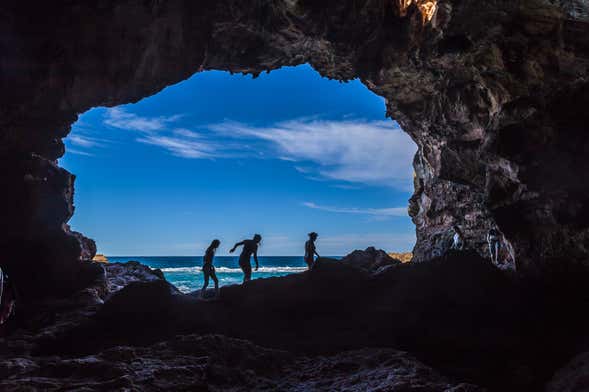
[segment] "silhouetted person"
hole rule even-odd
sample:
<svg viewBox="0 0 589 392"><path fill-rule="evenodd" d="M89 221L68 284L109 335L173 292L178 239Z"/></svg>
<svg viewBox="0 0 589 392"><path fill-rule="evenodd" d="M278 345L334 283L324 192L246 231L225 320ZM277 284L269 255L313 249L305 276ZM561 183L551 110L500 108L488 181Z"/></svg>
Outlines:
<svg viewBox="0 0 589 392"><path fill-rule="evenodd" d="M488 231L487 240L489 248L491 259L495 264L499 264L499 258L500 240L499 233L493 228Z"/></svg>
<svg viewBox="0 0 589 392"><path fill-rule="evenodd" d="M6 322L10 318L14 311L15 304L16 294L14 287L8 279L0 267L0 326Z"/></svg>
<svg viewBox="0 0 589 392"><path fill-rule="evenodd" d="M312 269L315 262L314 257L316 254L318 258L320 257L316 250L315 241L319 235L315 232L308 233L309 239L305 244L305 254L304 259L307 264L309 269Z"/></svg>
<svg viewBox="0 0 589 392"><path fill-rule="evenodd" d="M454 232L453 239L453 243L451 248L457 250L462 250L464 246L463 234L459 227L455 224L453 227Z"/></svg>
<svg viewBox="0 0 589 392"><path fill-rule="evenodd" d="M253 254L256 266L255 269L257 271L259 267L258 259L257 254L258 246L262 239L261 235L255 234L252 240L244 240L235 244L233 248L230 251L232 254L238 246L243 246L242 251L239 258L239 265L242 270L244 274L244 278L243 283L251 280L251 272L252 272L250 259L252 254Z"/></svg>
<svg viewBox="0 0 589 392"><path fill-rule="evenodd" d="M204 284L201 291L201 297L205 298L204 297L207 288L209 283L209 278L213 280L215 287L215 295L218 296L219 294L219 287L218 280L216 276L215 269L213 263L214 256L216 251L220 244L220 242L218 239L214 239L209 246L206 251L203 260L203 265L202 270L204 274Z"/></svg>

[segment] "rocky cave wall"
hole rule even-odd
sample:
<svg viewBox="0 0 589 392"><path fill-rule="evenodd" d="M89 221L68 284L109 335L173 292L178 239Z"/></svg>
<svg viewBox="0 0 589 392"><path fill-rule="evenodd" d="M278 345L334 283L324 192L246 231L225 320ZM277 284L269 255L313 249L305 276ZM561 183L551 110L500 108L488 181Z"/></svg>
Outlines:
<svg viewBox="0 0 589 392"><path fill-rule="evenodd" d="M587 170L589 103L589 2L580 0L437 0L202 0L104 0L93 2L52 1L44 3L8 0L0 4L0 89L1 247L0 264L13 276L24 295L64 294L88 283L98 272L82 261L96 252L92 241L68 230L67 222L73 213L74 177L55 162L65 152L62 140L79 114L94 106L112 106L136 101L200 71L213 69L257 74L284 66L309 63L324 76L343 81L358 77L372 91L386 98L388 112L419 145L415 161L415 192L408 206L417 230L415 261L424 261L443 250L451 224L458 224L465 233L468 245L484 253L484 235L495 224L513 247L519 271L538 271L549 260L585 260L589 246L589 182L584 180Z"/></svg>

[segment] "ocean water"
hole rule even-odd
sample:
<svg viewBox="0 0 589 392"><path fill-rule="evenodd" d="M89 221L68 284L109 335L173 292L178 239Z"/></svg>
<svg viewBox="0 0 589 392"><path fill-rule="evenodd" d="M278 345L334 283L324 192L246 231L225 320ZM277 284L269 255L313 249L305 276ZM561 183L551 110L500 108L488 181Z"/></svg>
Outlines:
<svg viewBox="0 0 589 392"><path fill-rule="evenodd" d="M158 268L162 270L167 280L184 292L190 292L201 288L203 284L203 274L201 269L203 260L202 256L127 256L123 257L113 256L107 256L109 262L126 262L132 260L137 261L152 268ZM294 273L299 273L306 270L307 266L302 256L258 256L260 267L258 271L252 271L252 279L282 276ZM243 274L238 265L238 256L215 256L214 263L220 286L242 283ZM210 280L209 287L214 287L214 283ZM252 269L255 264L252 258Z"/></svg>

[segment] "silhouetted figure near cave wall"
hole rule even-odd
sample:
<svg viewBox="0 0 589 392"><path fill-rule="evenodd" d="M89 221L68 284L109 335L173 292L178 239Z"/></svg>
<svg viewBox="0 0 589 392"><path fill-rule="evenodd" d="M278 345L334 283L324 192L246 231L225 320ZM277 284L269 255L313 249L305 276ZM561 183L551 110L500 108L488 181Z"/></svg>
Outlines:
<svg viewBox="0 0 589 392"><path fill-rule="evenodd" d="M16 295L14 288L6 275L0 267L0 326L6 322L14 312Z"/></svg>
<svg viewBox="0 0 589 392"><path fill-rule="evenodd" d="M243 283L251 280L251 272L252 272L250 259L253 253L255 263L256 265L255 269L257 272L259 265L257 254L258 246L262 239L261 235L255 234L252 240L244 240L235 244L233 248L230 251L232 254L238 246L243 246L242 251L239 258L239 265L242 270L244 274L244 278Z"/></svg>
<svg viewBox="0 0 589 392"><path fill-rule="evenodd" d="M453 243L451 249L458 250L462 250L464 247L464 237L462 232L458 226L454 224L453 228L454 232L453 239Z"/></svg>
<svg viewBox="0 0 589 392"><path fill-rule="evenodd" d="M487 240L489 248L491 259L493 263L498 264L499 262L499 253L501 241L499 235L498 231L493 228L489 230L487 236Z"/></svg>
<svg viewBox="0 0 589 392"><path fill-rule="evenodd" d="M219 294L219 285L218 280L216 276L215 269L213 263L214 256L216 251L220 244L220 242L218 239L214 239L209 246L206 251L203 260L203 265L202 270L204 274L204 284L201 291L201 297L204 297L207 288L209 283L209 279L213 280L215 287L215 295L218 296Z"/></svg>
<svg viewBox="0 0 589 392"><path fill-rule="evenodd" d="M304 259L308 266L308 269L312 269L314 265L315 261L314 257L316 254L318 258L320 257L316 250L315 241L319 235L315 232L308 233L309 239L305 244L305 254Z"/></svg>

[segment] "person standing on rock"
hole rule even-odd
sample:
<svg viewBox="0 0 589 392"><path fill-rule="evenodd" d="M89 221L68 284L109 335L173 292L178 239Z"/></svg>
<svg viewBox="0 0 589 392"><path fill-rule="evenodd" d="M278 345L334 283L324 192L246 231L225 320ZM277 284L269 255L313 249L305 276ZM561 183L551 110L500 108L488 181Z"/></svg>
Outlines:
<svg viewBox="0 0 589 392"><path fill-rule="evenodd" d="M463 234L459 227L455 224L453 227L454 232L453 239L453 243L451 249L458 250L462 250L464 246Z"/></svg>
<svg viewBox="0 0 589 392"><path fill-rule="evenodd" d="M309 270L313 268L315 262L314 258L316 254L318 258L320 257L316 250L315 241L319 235L315 232L308 233L309 239L305 244L305 254L304 259L308 266Z"/></svg>
<svg viewBox="0 0 589 392"><path fill-rule="evenodd" d="M257 254L258 246L262 239L261 235L255 234L252 240L244 240L235 244L233 248L230 251L232 254L238 246L243 246L242 251L239 258L239 265L243 272L244 276L243 283L251 280L251 272L252 272L250 259L253 253L255 264L255 271L257 271L259 267L258 259Z"/></svg>
<svg viewBox="0 0 589 392"><path fill-rule="evenodd" d="M499 264L499 256L500 242L499 234L496 229L493 228L488 231L487 240L489 248L492 263Z"/></svg>
<svg viewBox="0 0 589 392"><path fill-rule="evenodd" d="M204 274L204 284L201 290L201 297L204 298L209 282L209 278L213 280L215 288L215 296L219 296L219 287L218 280L216 276L215 269L213 263L214 256L216 251L220 244L220 242L218 239L214 239L209 246L206 251L203 260L203 265L202 270Z"/></svg>
<svg viewBox="0 0 589 392"><path fill-rule="evenodd" d="M16 293L14 287L10 282L7 277L0 267L0 327L13 315L15 306L16 297ZM0 329L0 334L2 332Z"/></svg>

